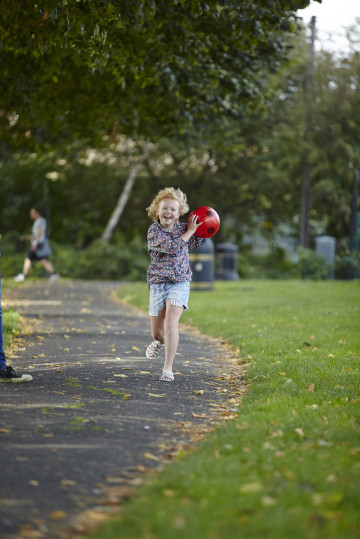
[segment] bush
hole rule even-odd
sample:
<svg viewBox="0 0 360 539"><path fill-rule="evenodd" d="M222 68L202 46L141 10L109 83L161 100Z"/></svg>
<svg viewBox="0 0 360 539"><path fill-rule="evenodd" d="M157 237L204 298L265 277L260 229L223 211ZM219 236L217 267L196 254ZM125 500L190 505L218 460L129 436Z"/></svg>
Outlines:
<svg viewBox="0 0 360 539"><path fill-rule="evenodd" d="M256 255L250 252L242 251L238 256L238 262L237 266L240 277L254 279L288 279L298 277L298 273L297 266L286 258L286 253L283 249L276 247L268 254L260 255Z"/></svg>
<svg viewBox="0 0 360 539"><path fill-rule="evenodd" d="M136 236L129 242L119 235L114 239L114 243L105 243L100 240L95 241L85 249L80 249L70 245L61 245L51 241L52 254L50 259L56 270L61 276L76 279L123 280L133 281L146 279L146 273L149 263L149 259L146 242ZM1 263L2 277L12 277L22 270L24 259L27 253L28 243L19 245L17 241L17 234L8 234L2 240L0 245L2 253ZM46 273L40 264L34 263L30 272L31 277L43 277Z"/></svg>
<svg viewBox="0 0 360 539"><path fill-rule="evenodd" d="M328 278L328 275L331 268L324 256L319 254L314 251L309 249L305 249L301 248L299 251L299 257L298 266L301 278L305 280L307 279L312 280L323 280Z"/></svg>
<svg viewBox="0 0 360 539"><path fill-rule="evenodd" d="M130 243L122 240L116 244L108 244L98 240L92 243L89 248L83 251L78 259L74 269L76 278L88 279L123 280L144 280L149 262L146 243L138 238L133 238Z"/></svg>

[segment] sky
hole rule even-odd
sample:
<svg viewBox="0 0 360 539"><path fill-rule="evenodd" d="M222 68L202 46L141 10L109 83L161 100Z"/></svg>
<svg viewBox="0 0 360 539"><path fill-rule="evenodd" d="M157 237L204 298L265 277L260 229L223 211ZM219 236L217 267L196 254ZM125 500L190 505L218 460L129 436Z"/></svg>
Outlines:
<svg viewBox="0 0 360 539"><path fill-rule="evenodd" d="M338 49L346 45L347 41L344 36L345 32L344 28L351 26L355 23L355 18L360 16L360 0L322 0L321 4L313 0L307 8L302 10L298 10L297 15L301 16L305 25L308 26L312 16L316 16L316 22L317 36L323 48L334 50Z"/></svg>

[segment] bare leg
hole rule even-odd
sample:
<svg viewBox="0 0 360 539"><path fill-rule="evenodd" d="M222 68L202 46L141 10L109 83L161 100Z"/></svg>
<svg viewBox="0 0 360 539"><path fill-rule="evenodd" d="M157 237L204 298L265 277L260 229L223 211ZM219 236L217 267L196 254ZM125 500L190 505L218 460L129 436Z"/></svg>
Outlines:
<svg viewBox="0 0 360 539"><path fill-rule="evenodd" d="M164 342L164 326L166 307L163 308L163 309L158 312L158 316L157 317L153 316L150 316L150 321L151 333L152 337L154 340L158 340L162 345Z"/></svg>
<svg viewBox="0 0 360 539"><path fill-rule="evenodd" d="M166 300L165 325L165 360L163 370L172 372L172 368L178 346L179 338L178 323L180 318L183 311L183 307L171 305L171 299Z"/></svg>
<svg viewBox="0 0 360 539"><path fill-rule="evenodd" d="M23 275L26 277L29 272L31 268L32 263L30 259L29 258L25 258L25 259L23 267Z"/></svg>
<svg viewBox="0 0 360 539"><path fill-rule="evenodd" d="M45 259L41 259L39 262L45 269L49 274L53 274L55 272L54 268L50 262L49 260Z"/></svg>

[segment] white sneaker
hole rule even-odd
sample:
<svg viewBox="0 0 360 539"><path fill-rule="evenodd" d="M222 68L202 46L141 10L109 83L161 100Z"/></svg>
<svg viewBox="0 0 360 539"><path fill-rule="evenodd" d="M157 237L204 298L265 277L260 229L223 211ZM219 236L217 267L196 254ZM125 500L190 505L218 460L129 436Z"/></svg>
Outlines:
<svg viewBox="0 0 360 539"><path fill-rule="evenodd" d="M14 279L15 282L23 282L25 279L25 275L23 273L19 273Z"/></svg>

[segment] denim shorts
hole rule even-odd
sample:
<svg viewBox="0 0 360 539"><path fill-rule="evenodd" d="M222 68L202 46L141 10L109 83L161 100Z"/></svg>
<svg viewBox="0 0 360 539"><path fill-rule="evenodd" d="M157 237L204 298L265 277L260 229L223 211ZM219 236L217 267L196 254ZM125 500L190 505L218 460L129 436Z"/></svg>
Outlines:
<svg viewBox="0 0 360 539"><path fill-rule="evenodd" d="M155 284L150 284L150 291L149 314L151 316L158 316L158 312L165 307L167 299L172 299L178 302L180 302L184 309L188 309L188 302L190 291L190 281L184 281L186 282L172 283L168 282Z"/></svg>

